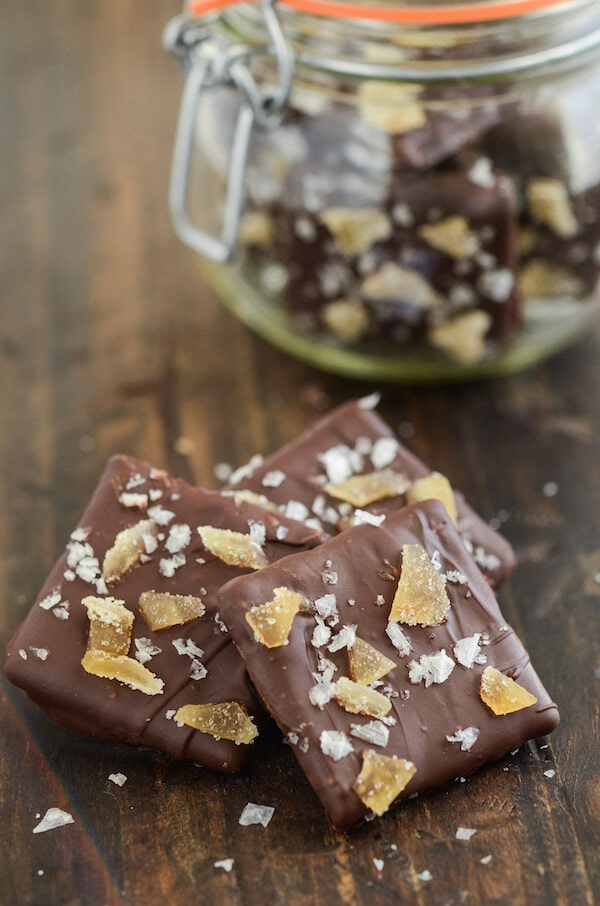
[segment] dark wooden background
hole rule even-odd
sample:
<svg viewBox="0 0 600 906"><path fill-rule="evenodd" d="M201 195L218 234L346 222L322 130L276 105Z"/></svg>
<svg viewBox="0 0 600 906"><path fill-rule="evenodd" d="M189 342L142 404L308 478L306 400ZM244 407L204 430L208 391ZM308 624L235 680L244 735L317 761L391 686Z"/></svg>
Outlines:
<svg viewBox="0 0 600 906"><path fill-rule="evenodd" d="M500 600L562 712L562 723L549 745L534 743L466 781L405 805L383 818L347 835L330 830L318 802L276 733L243 775L229 778L148 753L81 739L56 726L3 680L0 719L0 781L1 825L0 900L3 904L179 906L186 904L441 904L592 904L600 895L600 529L600 338L598 334L529 374L482 384L432 388L383 387L382 413L419 455L450 476L486 518L497 518L521 555L521 565ZM177 0L52 0L2 0L0 22L0 413L1 487L0 624L2 648L28 610L49 567L65 544L110 453L135 453L200 484L215 486L214 466L221 462L240 464L256 451L270 451L314 421L327 408L375 388L315 372L267 347L233 319L202 282L198 261L174 238L166 211L166 187L181 80L176 65L160 50L161 28L179 9ZM247 800L276 806L270 826L240 827L237 820ZM34 836L35 817L55 805L73 814L74 824ZM478 829L470 841L455 840L458 825ZM121 789L108 781L108 773L121 771L129 778ZM223 858L235 859L231 873L213 866Z"/></svg>

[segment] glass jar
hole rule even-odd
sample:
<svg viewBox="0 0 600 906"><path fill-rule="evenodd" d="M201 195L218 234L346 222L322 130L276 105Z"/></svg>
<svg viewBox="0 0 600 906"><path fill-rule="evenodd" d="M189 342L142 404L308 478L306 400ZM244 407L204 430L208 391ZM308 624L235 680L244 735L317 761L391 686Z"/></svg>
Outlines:
<svg viewBox="0 0 600 906"><path fill-rule="evenodd" d="M573 342L588 330L600 305L600 3L596 0L515 0L511 2L372 7L307 0L226 5L230 0L195 2L165 30L165 43L182 61L186 77L175 147L170 194L172 221L181 239L202 254L206 276L231 309L254 330L293 355L323 369L361 378L412 381L467 379L508 373L531 365Z"/></svg>

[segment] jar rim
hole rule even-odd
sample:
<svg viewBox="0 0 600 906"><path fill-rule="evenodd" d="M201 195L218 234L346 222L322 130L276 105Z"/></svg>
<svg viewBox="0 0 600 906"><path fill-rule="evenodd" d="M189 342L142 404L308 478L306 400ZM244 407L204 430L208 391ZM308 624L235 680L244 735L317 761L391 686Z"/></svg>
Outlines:
<svg viewBox="0 0 600 906"><path fill-rule="evenodd" d="M280 5L289 7L295 11L321 17L364 20L410 25L446 25L489 22L516 18L560 6L569 7L575 0L491 0L473 0L467 3L452 4L447 6L432 5L406 6L363 5L355 2L341 2L337 0L276 0ZM188 0L187 9L192 16L199 17L217 12L240 2L240 0Z"/></svg>

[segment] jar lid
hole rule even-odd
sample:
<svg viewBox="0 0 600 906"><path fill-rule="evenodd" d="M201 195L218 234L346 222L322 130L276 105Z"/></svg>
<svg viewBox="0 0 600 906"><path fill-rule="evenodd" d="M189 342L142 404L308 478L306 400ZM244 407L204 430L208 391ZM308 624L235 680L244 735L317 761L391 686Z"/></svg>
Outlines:
<svg viewBox="0 0 600 906"><path fill-rule="evenodd" d="M278 0L279 5L288 7L299 12L322 17L359 19L409 25L439 25L462 24L511 19L557 6L568 7L572 0L499 0L492 2L485 0L463 4L404 6L393 5L387 6L382 5L372 6L354 2L331 2L331 0ZM195 16L203 16L236 4L240 0L188 0L188 12Z"/></svg>

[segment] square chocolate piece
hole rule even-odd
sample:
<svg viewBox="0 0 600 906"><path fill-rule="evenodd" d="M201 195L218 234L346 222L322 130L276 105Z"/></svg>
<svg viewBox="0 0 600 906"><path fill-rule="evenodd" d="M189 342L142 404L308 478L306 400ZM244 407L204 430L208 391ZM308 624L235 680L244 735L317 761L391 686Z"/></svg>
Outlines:
<svg viewBox="0 0 600 906"><path fill-rule="evenodd" d="M98 739L151 747L225 772L240 768L266 715L250 685L246 672L219 613L217 590L228 579L260 567L288 553L319 544L320 532L219 492L201 490L129 456L112 457L79 524L46 581L33 608L12 639L5 668L6 676L57 721L73 731Z"/></svg>
<svg viewBox="0 0 600 906"><path fill-rule="evenodd" d="M297 438L263 460L255 460L232 477L231 487L249 489L278 505L286 515L332 534L357 521L376 521L384 513L427 495L435 498L445 482L436 480L424 484L421 480L437 474L402 445L394 433L373 409L378 399L374 396L346 403L327 415ZM447 507L455 506L458 532L494 588L499 588L516 566L516 555L508 541L490 527L466 502L460 492L450 491ZM382 476L380 483L362 487L356 478L365 475Z"/></svg>
<svg viewBox="0 0 600 906"><path fill-rule="evenodd" d="M367 525L352 528L312 551L288 557L252 575L232 580L220 591L221 611L258 691L282 730L335 827L346 828L373 814L383 814L395 800L435 788L519 747L526 740L552 732L558 722L558 712L536 674L520 641L506 624L493 593L439 501L431 500L389 514L379 526Z"/></svg>

